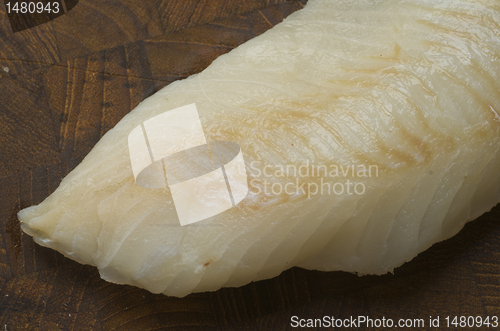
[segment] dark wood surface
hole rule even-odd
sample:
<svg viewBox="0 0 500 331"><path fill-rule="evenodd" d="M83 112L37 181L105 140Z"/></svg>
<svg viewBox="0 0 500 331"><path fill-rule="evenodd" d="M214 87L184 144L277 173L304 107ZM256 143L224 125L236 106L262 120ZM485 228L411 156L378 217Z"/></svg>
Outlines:
<svg viewBox="0 0 500 331"><path fill-rule="evenodd" d="M429 316L491 316L500 314L500 207L468 225L454 238L436 245L396 270L393 275L360 277L342 272L317 272L294 268L273 279L252 283L244 287L223 289L211 293L193 294L182 299L156 295L134 287L111 284L101 280L95 268L78 264L49 249L34 244L32 237L22 234L16 214L20 209L39 203L55 190L63 177L76 166L102 136L139 102L171 82L201 71L218 56L272 27L306 2L295 0L160 0L144 1L122 0L82 0L70 12L50 22L25 31L13 33L3 6L0 1L0 330L291 330L290 318L295 315L301 318L320 318L325 315L346 318L364 315L373 318L424 318L428 326Z"/></svg>

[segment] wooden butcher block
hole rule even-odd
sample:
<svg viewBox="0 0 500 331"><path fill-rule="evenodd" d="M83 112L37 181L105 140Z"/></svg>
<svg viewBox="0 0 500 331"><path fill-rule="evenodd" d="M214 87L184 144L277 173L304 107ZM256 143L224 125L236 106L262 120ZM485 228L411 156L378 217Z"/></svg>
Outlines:
<svg viewBox="0 0 500 331"><path fill-rule="evenodd" d="M500 210L498 206L467 226L452 239L439 243L387 276L359 276L342 272L319 272L293 268L272 279L253 283L239 288L225 288L214 292L193 294L181 299L153 294L136 287L112 284L100 279L96 268L79 264L50 249L34 244L32 237L22 233L16 214L21 209L41 202L55 190L63 177L79 163L104 134L141 101L170 83L201 71L216 58L275 25L291 13L302 8L306 1L286 0L81 0L70 11L45 24L13 33L5 9L0 0L0 330L278 330L295 329L293 319L317 319L326 316L343 319L365 316L374 319L424 319L428 329L430 318L440 317L440 327L445 329L445 317L470 316L494 319L500 312Z"/></svg>

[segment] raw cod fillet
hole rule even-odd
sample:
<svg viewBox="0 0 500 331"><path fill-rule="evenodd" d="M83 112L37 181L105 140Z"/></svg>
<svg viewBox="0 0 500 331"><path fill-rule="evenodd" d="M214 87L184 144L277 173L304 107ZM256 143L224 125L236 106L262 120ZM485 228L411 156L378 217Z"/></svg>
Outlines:
<svg viewBox="0 0 500 331"><path fill-rule="evenodd" d="M492 208L500 199L500 3L496 0L413 1L310 0L306 6L267 32L215 60L204 72L173 83L141 103L102 138L81 164L64 179L57 190L41 203L18 212L23 228L39 244L50 247L79 262L96 266L106 281L138 286L155 293L181 297L193 292L211 291L273 277L294 266L320 270L342 270L364 274L385 274L438 242L456 234L466 223ZM251 191L237 206L198 223L180 226L170 189L139 187L133 177L127 139L130 132L144 121L167 111L195 102L208 141L233 141L241 146ZM280 176L274 172L281 166L376 167L378 175L362 176L349 171L342 176ZM347 181L363 184L363 194L314 194L312 185ZM298 179L306 187L291 194L264 192L264 182L283 186ZM196 173L196 163L184 171Z"/></svg>

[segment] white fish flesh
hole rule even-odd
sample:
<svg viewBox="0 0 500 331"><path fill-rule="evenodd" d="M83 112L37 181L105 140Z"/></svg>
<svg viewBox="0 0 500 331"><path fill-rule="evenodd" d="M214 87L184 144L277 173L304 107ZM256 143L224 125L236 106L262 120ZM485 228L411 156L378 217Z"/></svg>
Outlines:
<svg viewBox="0 0 500 331"><path fill-rule="evenodd" d="M155 293L181 297L191 293L237 286L272 277L293 266L321 270L342 270L363 274L385 274L438 242L456 234L466 223L492 208L500 199L500 3L496 0L401 0L310 0L308 4L272 29L215 60L204 72L173 83L141 103L101 139L81 164L72 171L43 203L18 212L22 227L37 243L54 249L79 262L96 266L105 281L135 285ZM144 187L135 182L128 142L129 133L147 120L173 109L195 103L207 141L227 141L239 144L244 160L250 193L235 207L196 223L181 226L169 187ZM184 175L199 175L199 163L193 162L182 169Z"/></svg>

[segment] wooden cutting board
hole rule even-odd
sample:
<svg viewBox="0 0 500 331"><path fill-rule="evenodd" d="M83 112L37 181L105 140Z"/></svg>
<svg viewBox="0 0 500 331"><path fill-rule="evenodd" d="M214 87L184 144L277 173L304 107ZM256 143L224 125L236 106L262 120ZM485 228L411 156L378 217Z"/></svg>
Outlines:
<svg viewBox="0 0 500 331"><path fill-rule="evenodd" d="M101 280L95 268L78 264L49 249L34 244L32 238L22 233L16 215L20 209L39 203L55 190L63 177L76 166L102 136L142 100L173 81L201 71L217 57L270 28L291 13L303 7L305 0L161 0L143 1L121 0L81 0L71 11L46 24L16 33L12 32L4 8L0 3L0 330L291 330L291 317L308 318L366 316L377 318L408 319L423 318L428 326L429 316L441 317L441 327L446 316L500 316L500 207L468 225L454 238L436 245L396 270L393 275L360 277L342 272L318 272L294 268L273 279L209 293L194 294L181 299L152 294L134 287L111 284Z"/></svg>

